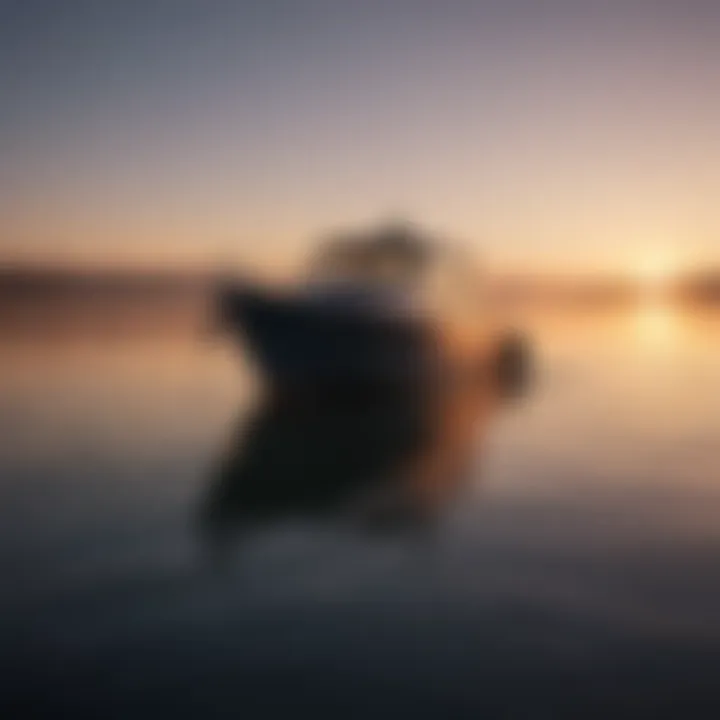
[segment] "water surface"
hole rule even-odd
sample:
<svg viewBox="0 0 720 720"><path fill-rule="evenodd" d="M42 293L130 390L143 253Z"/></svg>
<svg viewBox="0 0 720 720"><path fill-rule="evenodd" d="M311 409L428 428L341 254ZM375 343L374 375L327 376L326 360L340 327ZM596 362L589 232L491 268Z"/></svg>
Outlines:
<svg viewBox="0 0 720 720"><path fill-rule="evenodd" d="M36 712L103 717L212 716L282 717L324 712L331 716L536 717L711 717L720 660L720 364L720 319L654 306L611 315L558 314L530 319L539 354L536 390L523 400L499 409L484 397L462 396L434 411L431 429L397 406L366 404L362 410L304 413L288 410L262 412L252 368L237 350L198 331L98 337L91 334L7 334L0 355L0 658L7 697L20 699ZM213 497L222 511L208 513Z"/></svg>

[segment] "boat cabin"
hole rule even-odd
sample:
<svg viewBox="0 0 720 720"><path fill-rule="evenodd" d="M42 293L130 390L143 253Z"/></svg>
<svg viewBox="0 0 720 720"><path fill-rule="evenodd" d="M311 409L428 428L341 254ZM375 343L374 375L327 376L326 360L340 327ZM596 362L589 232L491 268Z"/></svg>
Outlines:
<svg viewBox="0 0 720 720"><path fill-rule="evenodd" d="M334 236L323 245L311 264L310 271L311 286L317 290L353 291L376 295L412 297L415 303L422 299L422 305L434 307L477 303L482 278L472 258L456 246L430 237L411 226L395 224L366 232Z"/></svg>

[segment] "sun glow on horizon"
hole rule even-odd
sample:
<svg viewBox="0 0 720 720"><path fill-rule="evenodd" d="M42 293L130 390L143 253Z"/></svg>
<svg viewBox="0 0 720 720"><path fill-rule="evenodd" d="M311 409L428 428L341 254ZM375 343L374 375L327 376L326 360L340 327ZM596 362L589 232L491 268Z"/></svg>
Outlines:
<svg viewBox="0 0 720 720"><path fill-rule="evenodd" d="M680 272L678 260L671 254L657 251L648 254L637 261L634 274L641 289L645 294L652 295L667 291Z"/></svg>

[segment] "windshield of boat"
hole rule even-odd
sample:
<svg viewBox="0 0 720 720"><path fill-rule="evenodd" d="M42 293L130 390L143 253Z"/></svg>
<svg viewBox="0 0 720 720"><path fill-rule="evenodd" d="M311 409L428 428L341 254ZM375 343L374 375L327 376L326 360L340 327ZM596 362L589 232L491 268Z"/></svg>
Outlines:
<svg viewBox="0 0 720 720"><path fill-rule="evenodd" d="M314 280L381 285L400 284L404 286L415 285L421 281L431 261L431 250L420 240L404 231L393 230L365 236L353 236L336 238L322 247L311 268L312 276Z"/></svg>
<svg viewBox="0 0 720 720"><path fill-rule="evenodd" d="M336 237L322 246L311 267L310 282L315 290L342 289L387 296L411 295L432 306L444 306L473 303L479 283L479 276L471 259L460 248L445 243L431 242L405 228L386 230L360 235Z"/></svg>

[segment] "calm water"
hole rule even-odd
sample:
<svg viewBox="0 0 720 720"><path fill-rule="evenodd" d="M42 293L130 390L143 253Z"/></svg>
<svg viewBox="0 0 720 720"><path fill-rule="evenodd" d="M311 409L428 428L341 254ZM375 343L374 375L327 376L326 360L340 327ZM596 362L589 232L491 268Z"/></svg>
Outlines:
<svg viewBox="0 0 720 720"><path fill-rule="evenodd" d="M259 409L251 370L231 347L188 332L98 340L79 335L6 337L0 355L0 653L5 699L19 699L36 712L118 718L177 716L289 717L325 713L331 717L653 717L718 717L720 657L720 318L692 318L660 306L612 317L565 316L532 320L540 357L536 387L529 397L501 409L467 392L434 409L430 426L392 402L367 403L359 410Z"/></svg>

